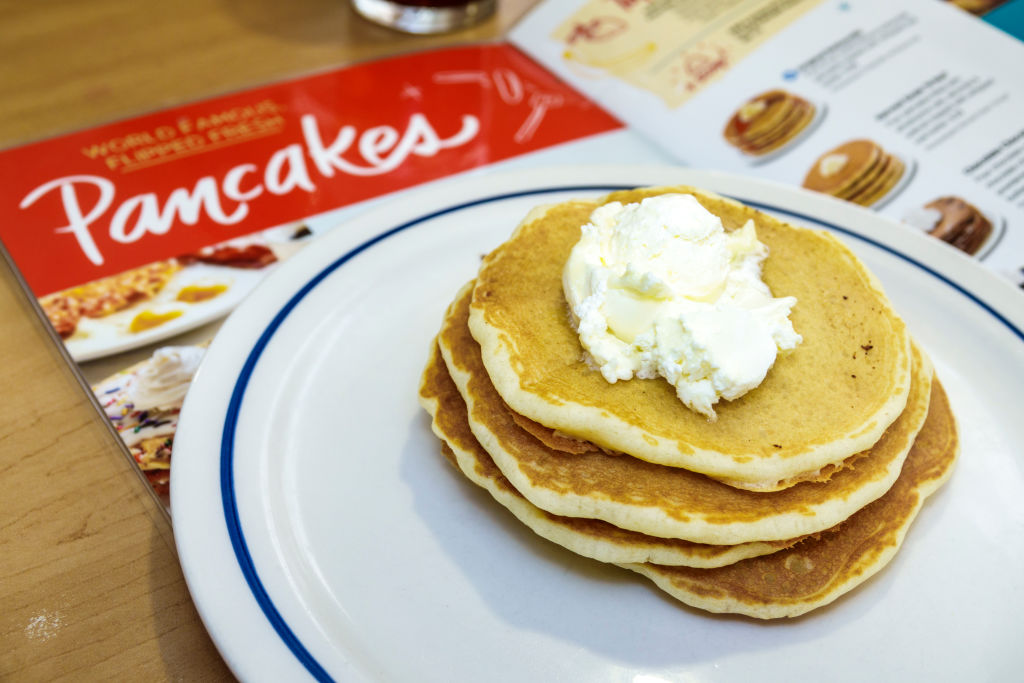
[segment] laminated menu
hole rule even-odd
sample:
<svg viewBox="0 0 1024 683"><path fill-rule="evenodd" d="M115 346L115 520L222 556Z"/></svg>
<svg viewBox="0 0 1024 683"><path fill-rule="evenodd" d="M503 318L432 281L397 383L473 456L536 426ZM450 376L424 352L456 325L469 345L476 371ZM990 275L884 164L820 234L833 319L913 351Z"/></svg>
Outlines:
<svg viewBox="0 0 1024 683"><path fill-rule="evenodd" d="M879 0L762 0L712 3L689 0L577 0L542 3L511 32L511 41L688 166L733 172L794 185L873 209L894 220L894 229L918 229L946 242L1020 285L1024 280L1024 93L1019 66L1024 62L1024 44L949 3L926 0L893 4Z"/></svg>
<svg viewBox="0 0 1024 683"><path fill-rule="evenodd" d="M30 294L95 393L98 404L163 502L168 505L169 472L178 411L207 344L226 315L277 266L329 229L344 230L346 219L374 201L400 201L403 189L503 165L595 159L613 149L636 162L664 160L611 115L509 45L500 43L437 50L359 64L196 102L1 151L0 241Z"/></svg>

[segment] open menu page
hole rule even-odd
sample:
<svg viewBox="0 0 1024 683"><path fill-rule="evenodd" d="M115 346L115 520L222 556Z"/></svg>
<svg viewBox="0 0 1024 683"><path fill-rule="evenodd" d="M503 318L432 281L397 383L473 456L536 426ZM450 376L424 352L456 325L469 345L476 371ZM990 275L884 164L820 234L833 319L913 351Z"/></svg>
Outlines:
<svg viewBox="0 0 1024 683"><path fill-rule="evenodd" d="M880 0L584 0L543 2L514 29L510 40L686 165L751 175L820 192L876 210L908 229L921 230L945 241L1021 285L1024 280L1024 152L1024 44L950 4L928 0L893 3Z"/></svg>

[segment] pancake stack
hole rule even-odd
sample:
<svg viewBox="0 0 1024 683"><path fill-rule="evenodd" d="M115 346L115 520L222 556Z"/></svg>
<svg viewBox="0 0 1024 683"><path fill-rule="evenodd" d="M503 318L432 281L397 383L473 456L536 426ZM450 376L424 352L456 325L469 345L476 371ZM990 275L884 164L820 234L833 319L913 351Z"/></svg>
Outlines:
<svg viewBox="0 0 1024 683"><path fill-rule="evenodd" d="M816 111L814 105L800 97L782 90L772 90L756 95L737 109L726 124L723 135L727 142L749 156L762 156L778 150L796 138L813 121Z"/></svg>
<svg viewBox="0 0 1024 683"><path fill-rule="evenodd" d="M990 220L978 209L961 198L954 196L942 196L924 205L925 209L937 212L939 217L928 233L971 255L977 254L992 234L994 228Z"/></svg>
<svg viewBox="0 0 1024 683"><path fill-rule="evenodd" d="M640 572L669 594L692 607L762 618L797 616L835 600L882 568L898 549L923 500L948 478L958 451L957 428L946 397L924 352L914 344L872 274L844 247L827 233L796 228L737 203L689 187L622 191L597 201L574 201L532 210L508 241L486 257L475 279L461 290L447 310L418 392L447 459L536 533L576 553ZM562 291L561 270L592 210L606 201L632 202L665 192L691 193L731 231L753 218L760 239L771 250L762 273L774 296L796 296L791 321L804 340L798 348L779 357L761 386L735 400L718 404L715 422L686 408L664 379L635 379L609 384L589 363L576 335Z"/></svg>
<svg viewBox="0 0 1024 683"><path fill-rule="evenodd" d="M837 197L867 207L876 205L894 189L902 178L906 170L905 164L897 157L887 152L875 142L865 139L857 139L843 144L827 152L819 157L805 176L803 187Z"/></svg>

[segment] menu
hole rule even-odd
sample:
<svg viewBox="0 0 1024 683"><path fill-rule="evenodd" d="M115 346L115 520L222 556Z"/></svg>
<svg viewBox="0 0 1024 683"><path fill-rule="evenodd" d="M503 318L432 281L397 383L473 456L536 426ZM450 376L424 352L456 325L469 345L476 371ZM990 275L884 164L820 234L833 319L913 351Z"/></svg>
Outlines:
<svg viewBox="0 0 1024 683"><path fill-rule="evenodd" d="M277 266L329 229L344 230L347 219L378 201L401 201L401 190L430 183L455 182L460 175L525 164L588 163L615 157L633 163L665 162L668 158L624 127L616 118L506 43L445 49L365 63L206 100L0 151L0 242L58 339L93 389L98 404L163 503L169 506L169 476L178 411L207 345L228 313Z"/></svg>
<svg viewBox="0 0 1024 683"><path fill-rule="evenodd" d="M1024 44L951 4L929 0L894 3L877 0L578 0L544 2L512 31L511 41L686 165L735 172L802 187L871 208L907 227L939 237L1019 284L1024 280L1024 99L1020 67L1024 60Z"/></svg>

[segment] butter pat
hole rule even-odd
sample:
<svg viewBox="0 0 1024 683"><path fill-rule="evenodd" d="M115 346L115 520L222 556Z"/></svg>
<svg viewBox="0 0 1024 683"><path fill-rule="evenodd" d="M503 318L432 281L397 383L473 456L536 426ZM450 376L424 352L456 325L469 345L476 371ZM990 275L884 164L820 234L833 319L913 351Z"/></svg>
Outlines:
<svg viewBox="0 0 1024 683"><path fill-rule="evenodd" d="M819 163L819 173L826 178L830 177L841 171L847 165L849 158L844 154L829 154L821 159Z"/></svg>
<svg viewBox="0 0 1024 683"><path fill-rule="evenodd" d="M714 405L721 399L734 400L759 385L773 364L779 350L792 349L802 341L789 320L795 297L774 298L761 277L761 265L768 254L767 247L758 241L752 220L731 234L724 231L720 219L703 208L692 195L667 194L624 205L615 201L594 210L563 270L563 288L582 345L607 381L663 377L675 387L678 398L691 409L715 420Z"/></svg>

